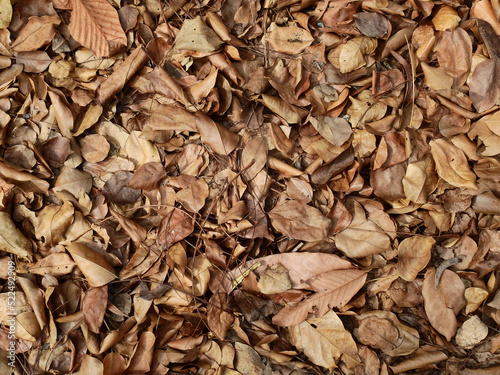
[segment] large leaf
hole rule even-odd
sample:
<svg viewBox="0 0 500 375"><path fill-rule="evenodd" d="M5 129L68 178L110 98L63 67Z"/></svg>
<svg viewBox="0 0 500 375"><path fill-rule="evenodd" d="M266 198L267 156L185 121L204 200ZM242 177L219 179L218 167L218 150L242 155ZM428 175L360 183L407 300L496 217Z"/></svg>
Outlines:
<svg viewBox="0 0 500 375"><path fill-rule="evenodd" d="M66 248L83 274L90 285L96 287L105 285L115 279L116 275L114 270L103 254L95 251L82 243L73 243L66 246Z"/></svg>
<svg viewBox="0 0 500 375"><path fill-rule="evenodd" d="M107 0L72 0L73 7L69 28L72 37L83 45L91 50L97 57L109 56L127 44L127 40L126 36L121 26L117 12Z"/></svg>
<svg viewBox="0 0 500 375"><path fill-rule="evenodd" d="M32 254L32 245L31 243L16 226L12 220L10 215L6 212L0 212L0 250L8 252L24 258L25 258Z"/></svg>

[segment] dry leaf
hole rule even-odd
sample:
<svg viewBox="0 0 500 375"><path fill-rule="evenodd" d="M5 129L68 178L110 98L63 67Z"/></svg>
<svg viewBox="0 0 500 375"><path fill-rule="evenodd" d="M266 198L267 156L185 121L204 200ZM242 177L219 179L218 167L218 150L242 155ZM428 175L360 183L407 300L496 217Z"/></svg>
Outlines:
<svg viewBox="0 0 500 375"><path fill-rule="evenodd" d="M223 42L211 28L207 26L204 20L200 16L190 19L185 20L179 32L176 37L175 44L175 48L193 51L210 52L217 50L221 46Z"/></svg>
<svg viewBox="0 0 500 375"><path fill-rule="evenodd" d="M84 320L89 329L93 332L97 334L100 332L101 325L102 325L107 307L108 301L108 285L103 285L105 286L91 288L84 294L82 302L82 309Z"/></svg>
<svg viewBox="0 0 500 375"><path fill-rule="evenodd" d="M410 354L419 348L419 334L417 330L401 323L398 319L396 315L388 311L371 311L354 317L358 323L358 327L353 332L355 337L362 343L370 346L375 349L379 349L391 356L405 356Z"/></svg>
<svg viewBox="0 0 500 375"><path fill-rule="evenodd" d="M444 180L453 186L465 188L476 189L476 176L469 168L467 159L462 150L443 139L437 139L430 142L432 156L436 165L436 169L439 176Z"/></svg>
<svg viewBox="0 0 500 375"><path fill-rule="evenodd" d="M84 46L90 49L98 57L110 56L121 48L126 45L127 41L126 36L122 29L116 10L105 0L72 0L73 7L69 27L69 31L72 37Z"/></svg>
<svg viewBox="0 0 500 375"><path fill-rule="evenodd" d="M434 247L435 241L432 237L424 236L413 236L403 240L399 245L398 250L398 258L397 269L401 278L409 282L413 281L421 270L425 268L430 260L433 247Z"/></svg>
<svg viewBox="0 0 500 375"><path fill-rule="evenodd" d="M332 311L321 318L310 318L303 322L289 329L290 331L291 342L301 351L314 363L329 370L337 369L337 363L342 359L350 369L358 364L360 360L357 354L357 347L350 333L346 330L339 317Z"/></svg>
<svg viewBox="0 0 500 375"><path fill-rule="evenodd" d="M309 121L310 121L313 126L325 139L335 146L340 146L350 139L352 134L352 130L350 125L348 121L342 118L338 117L329 117L320 116L316 117L311 117Z"/></svg>
<svg viewBox="0 0 500 375"><path fill-rule="evenodd" d="M480 63L476 66L470 79L470 97L477 111L481 113L491 108L500 99L500 58L496 56Z"/></svg>
<svg viewBox="0 0 500 375"><path fill-rule="evenodd" d="M441 7L436 14L432 19L432 23L434 24L435 29L441 31L450 30L454 30L458 26L461 19L455 10L449 6L445 6Z"/></svg>
<svg viewBox="0 0 500 375"><path fill-rule="evenodd" d="M54 253L47 256L40 260L30 267L29 272L35 274L43 276L46 274L49 274L55 277L59 277L71 273L76 265L69 255L64 253Z"/></svg>
<svg viewBox="0 0 500 375"><path fill-rule="evenodd" d="M305 241L319 241L326 238L330 225L330 220L326 217L317 209L296 201L288 201L277 206L268 213L269 217L274 228L278 231L289 237L299 239Z"/></svg>
<svg viewBox="0 0 500 375"><path fill-rule="evenodd" d="M158 243L165 245L172 245L177 242L180 241L190 235L194 229L194 218L190 215L180 209L175 208L163 218L158 229Z"/></svg>
<svg viewBox="0 0 500 375"><path fill-rule="evenodd" d="M43 16L41 17L31 17L25 27L21 31L16 39L12 44L12 49L16 52L35 51L51 42L56 32L55 27L60 24L61 20L58 16Z"/></svg>
<svg viewBox="0 0 500 375"><path fill-rule="evenodd" d="M374 51L377 46L377 40L368 37L362 36L364 37L357 37L350 40L344 45L341 48L339 59L340 69L341 73L348 73L360 68L366 64L365 56L370 54Z"/></svg>
<svg viewBox="0 0 500 375"><path fill-rule="evenodd" d="M90 285L94 287L99 287L107 284L116 278L115 272L113 268L102 254L98 253L82 243L73 243L66 246L66 248L83 274Z"/></svg>
<svg viewBox="0 0 500 375"><path fill-rule="evenodd" d="M224 293L216 293L209 299L209 304L207 310L207 319L208 325L210 329L220 340L224 340L227 333L233 323L235 318L233 314L232 314L226 310L227 299L227 295Z"/></svg>
<svg viewBox="0 0 500 375"><path fill-rule="evenodd" d="M12 15L12 8L11 1L9 0L4 0L0 1L0 29L3 29L8 27L11 21Z"/></svg>
<svg viewBox="0 0 500 375"><path fill-rule="evenodd" d="M466 320L458 330L457 332L456 339L457 345L466 348L471 348L478 344L488 336L489 330L487 325L482 322L478 315L474 315Z"/></svg>
<svg viewBox="0 0 500 375"><path fill-rule="evenodd" d="M459 276L450 270L445 270L442 275L441 280L437 288L435 286L435 278L436 270L431 269L426 273L423 285L422 292L424 300L424 305L427 316L431 325L449 341L455 335L457 328L457 322L456 315L466 304L464 296L465 288Z"/></svg>
<svg viewBox="0 0 500 375"><path fill-rule="evenodd" d="M3 251L14 254L23 258L26 258L32 254L32 245L31 243L16 226L7 212L1 211L0 214L0 221L3 225L0 225L0 249Z"/></svg>
<svg viewBox="0 0 500 375"><path fill-rule="evenodd" d="M312 43L314 39L308 31L297 26L278 27L274 22L269 27L269 32L265 39L272 47L275 51L287 54L297 54L302 52Z"/></svg>

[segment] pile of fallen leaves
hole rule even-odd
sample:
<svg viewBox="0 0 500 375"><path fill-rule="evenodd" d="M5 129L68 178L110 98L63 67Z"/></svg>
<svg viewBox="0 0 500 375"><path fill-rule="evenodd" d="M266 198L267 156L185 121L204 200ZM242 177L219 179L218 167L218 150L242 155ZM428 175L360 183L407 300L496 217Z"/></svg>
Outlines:
<svg viewBox="0 0 500 375"><path fill-rule="evenodd" d="M486 375L500 373L500 230L500 1L352 0L12 0L0 0L0 277L3 287L0 297L0 373L10 373L5 352L8 348L8 263L14 259L17 273L16 310L17 374L219 374L342 374L369 375L405 373Z"/></svg>

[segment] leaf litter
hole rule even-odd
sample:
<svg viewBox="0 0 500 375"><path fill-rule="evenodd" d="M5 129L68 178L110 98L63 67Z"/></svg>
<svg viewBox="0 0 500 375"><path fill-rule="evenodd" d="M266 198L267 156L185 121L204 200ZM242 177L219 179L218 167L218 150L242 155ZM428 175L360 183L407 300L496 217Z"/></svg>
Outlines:
<svg viewBox="0 0 500 375"><path fill-rule="evenodd" d="M499 217L500 213L500 78L500 8L497 1L460 2L223 0L197 1L17 0L0 2L0 252L0 350L8 351L8 263L16 263L16 374L95 374L396 374L401 373L492 374L500 371Z"/></svg>

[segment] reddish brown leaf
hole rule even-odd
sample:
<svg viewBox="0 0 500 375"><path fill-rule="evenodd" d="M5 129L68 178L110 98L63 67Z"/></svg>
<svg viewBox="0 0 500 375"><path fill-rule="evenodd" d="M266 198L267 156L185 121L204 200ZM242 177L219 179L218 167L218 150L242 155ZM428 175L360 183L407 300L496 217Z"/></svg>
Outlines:
<svg viewBox="0 0 500 375"><path fill-rule="evenodd" d="M82 305L82 309L84 320L90 330L95 333L99 333L102 323L103 323L108 301L108 288L105 284L104 286L91 288L84 295Z"/></svg>
<svg viewBox="0 0 500 375"><path fill-rule="evenodd" d="M178 208L175 208L163 218L158 229L158 243L165 245L171 245L189 236L194 231L194 218L190 215Z"/></svg>

